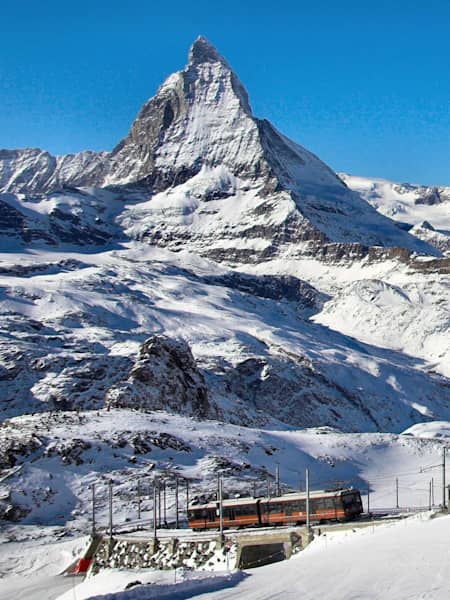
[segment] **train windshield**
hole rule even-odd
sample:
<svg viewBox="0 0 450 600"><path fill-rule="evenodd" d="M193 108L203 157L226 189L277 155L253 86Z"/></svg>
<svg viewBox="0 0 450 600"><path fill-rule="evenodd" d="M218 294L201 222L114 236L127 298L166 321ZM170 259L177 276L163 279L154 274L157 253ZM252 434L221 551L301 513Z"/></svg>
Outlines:
<svg viewBox="0 0 450 600"><path fill-rule="evenodd" d="M356 505L359 506L361 503L360 497L359 493L355 493L351 494L347 494L342 496L342 502L344 506L344 507L348 507Z"/></svg>

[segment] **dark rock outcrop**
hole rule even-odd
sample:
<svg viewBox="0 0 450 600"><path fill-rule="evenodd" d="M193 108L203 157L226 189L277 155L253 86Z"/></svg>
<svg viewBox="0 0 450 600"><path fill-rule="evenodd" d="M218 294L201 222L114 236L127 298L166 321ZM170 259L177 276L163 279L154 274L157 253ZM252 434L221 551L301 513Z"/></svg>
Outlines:
<svg viewBox="0 0 450 600"><path fill-rule="evenodd" d="M134 408L142 410L167 410L195 416L201 418L211 416L212 412L205 380L198 368L189 346L185 341L175 339L162 335L154 335L144 342L140 350L138 359L130 371L126 380L115 385L109 389L106 398L106 407Z"/></svg>

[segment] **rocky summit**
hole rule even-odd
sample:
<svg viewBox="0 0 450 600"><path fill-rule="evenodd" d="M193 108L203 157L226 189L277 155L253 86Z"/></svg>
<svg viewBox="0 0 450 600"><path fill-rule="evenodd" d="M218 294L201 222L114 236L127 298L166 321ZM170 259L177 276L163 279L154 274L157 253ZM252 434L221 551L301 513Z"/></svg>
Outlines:
<svg viewBox="0 0 450 600"><path fill-rule="evenodd" d="M127 499L134 491L132 481L151 472L182 475L200 490L212 487L217 469L227 473L236 492L243 489L243 477L265 478L280 456L285 458L292 486L299 469L312 464L325 482L339 474L358 481L365 444L388 448L393 444L420 453L421 443L400 436L411 427L450 420L450 232L449 190L337 175L316 156L289 139L267 121L253 116L247 92L227 62L204 37L194 41L186 68L170 76L140 111L127 136L111 152L88 152L56 157L40 149L0 150L0 419L1 478L0 516L29 523L86 525L87 486L107 475L117 478ZM329 435L333 443L318 442Z"/></svg>

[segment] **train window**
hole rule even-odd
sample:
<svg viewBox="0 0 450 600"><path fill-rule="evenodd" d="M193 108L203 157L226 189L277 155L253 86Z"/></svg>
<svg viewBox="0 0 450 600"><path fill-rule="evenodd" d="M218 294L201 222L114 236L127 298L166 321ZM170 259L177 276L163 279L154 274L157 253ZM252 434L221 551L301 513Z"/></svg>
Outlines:
<svg viewBox="0 0 450 600"><path fill-rule="evenodd" d="M228 515L227 515L230 520L235 520L235 510L233 509L228 509Z"/></svg>
<svg viewBox="0 0 450 600"><path fill-rule="evenodd" d="M214 510L209 510L208 513L208 519L210 522L214 522L215 520L215 514ZM205 513L205 517L206 519L206 515Z"/></svg>
<svg viewBox="0 0 450 600"><path fill-rule="evenodd" d="M246 515L252 515L256 514L257 510L256 509L256 505L248 505L244 507L242 507L242 512L239 514Z"/></svg>
<svg viewBox="0 0 450 600"><path fill-rule="evenodd" d="M310 500L310 512L313 513L317 512L319 509L319 499L313 499L315 500Z"/></svg>

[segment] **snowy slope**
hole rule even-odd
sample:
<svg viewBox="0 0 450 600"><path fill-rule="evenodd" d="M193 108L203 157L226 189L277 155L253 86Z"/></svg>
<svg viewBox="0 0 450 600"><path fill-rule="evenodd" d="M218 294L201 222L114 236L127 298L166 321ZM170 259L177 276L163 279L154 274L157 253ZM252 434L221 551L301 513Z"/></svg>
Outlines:
<svg viewBox="0 0 450 600"><path fill-rule="evenodd" d="M262 600L276 597L313 599L323 597L332 600L342 600L355 597L370 600L407 600L419 598L446 599L450 589L447 575L449 522L449 517L431 518L426 514L397 523L341 532L329 532L316 538L309 547L289 560L240 573L232 572L202 573L177 571L176 578L173 571L129 570L107 570L81 583L56 576L58 567L67 563L67 558L76 551L82 541L51 543L47 540L34 542L22 564L22 577L9 577L2 582L1 599L6 600L19 592L26 598L53 598L68 599L108 598L112 600L137 600L185 598ZM9 543L9 555L1 554L9 560L19 545ZM138 581L149 585L137 586L125 592L127 584ZM46 565L40 575L35 567Z"/></svg>
<svg viewBox="0 0 450 600"><path fill-rule="evenodd" d="M192 597L205 600L238 598L242 600L267 600L277 597L296 600L300 597L309 600L321 597L331 600L340 600L352 598L363 598L367 600L404 600L422 598L447 599L450 588L447 572L448 550L447 537L450 530L449 517L432 521L419 520L352 533L328 535L316 541L308 548L289 561L268 566L253 571L233 588L205 594L200 593Z"/></svg>
<svg viewBox="0 0 450 600"><path fill-rule="evenodd" d="M426 365L397 353L361 343L309 321L307 317L321 309L324 297L296 279L258 278L239 280L237 272L217 271L215 265L192 256L147 249L144 253L138 248L93 255L76 255L75 269L0 276L0 308L5 318L1 341L4 416L11 416L30 411L102 407L111 387L127 378L143 342L153 334L163 333L170 338L186 340L208 384L210 401L209 416L221 414L225 420L263 423L276 416L280 421L294 425L335 425L347 431L376 430L399 431L423 419L448 419L450 415L450 386L445 378L426 372ZM272 297L275 283L280 297ZM141 404L138 393L135 402Z"/></svg>
<svg viewBox="0 0 450 600"><path fill-rule="evenodd" d="M246 600L270 600L277 598L314 600L319 597L335 600L362 598L366 600L408 600L422 598L445 600L448 596L450 588L447 575L448 549L447 541L450 530L449 517L432 519L428 514L394 524L352 531L330 532L315 539L312 544L289 560L240 573L223 572L214 574L194 573L179 573L176 584L172 572L130 571L107 571L87 580L72 591L60 596L59 600L69 600L74 592L79 600L142 600L188 598L203 600L235 599ZM123 592L127 584L137 580L143 584Z"/></svg>
<svg viewBox="0 0 450 600"><path fill-rule="evenodd" d="M366 278L353 281L342 287L332 300L325 304L323 310L314 317L314 321L344 333L386 348L390 348L427 360L430 367L450 377L450 279L448 275L436 275L424 276L420 273L402 273L397 271L388 275L384 279Z"/></svg>

